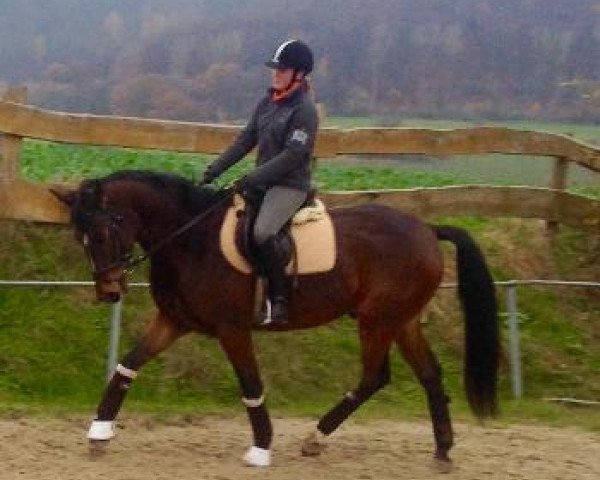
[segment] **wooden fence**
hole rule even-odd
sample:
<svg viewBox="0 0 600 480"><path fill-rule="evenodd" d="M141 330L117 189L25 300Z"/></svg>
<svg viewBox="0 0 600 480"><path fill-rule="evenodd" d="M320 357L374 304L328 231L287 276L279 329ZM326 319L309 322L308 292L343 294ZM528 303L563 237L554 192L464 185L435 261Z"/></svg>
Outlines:
<svg viewBox="0 0 600 480"><path fill-rule="evenodd" d="M376 202L403 209L425 217L436 215L475 215L545 219L552 224L562 223L600 234L600 201L565 191L568 166L577 163L596 175L600 170L600 148L586 144L564 135L488 127L477 127L452 130L439 130L404 128L321 129L317 138L316 156L329 158L345 154L424 154L436 156L495 153L555 157L555 164L548 188L465 186L358 192L323 192L329 206ZM22 138L30 138L76 144L126 147L200 153L219 153L233 140L240 127L182 122L57 112L26 105L26 91L20 87L7 90L0 100L0 131L3 135L0 164L0 218L62 223L67 220L66 210L47 192L48 185L29 182L20 177L18 167Z"/></svg>

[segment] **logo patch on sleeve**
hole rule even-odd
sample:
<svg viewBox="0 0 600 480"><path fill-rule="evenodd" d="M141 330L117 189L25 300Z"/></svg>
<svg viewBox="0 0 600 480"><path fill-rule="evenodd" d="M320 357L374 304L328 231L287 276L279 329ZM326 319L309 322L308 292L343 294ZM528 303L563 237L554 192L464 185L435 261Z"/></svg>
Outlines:
<svg viewBox="0 0 600 480"><path fill-rule="evenodd" d="M305 131L297 129L295 130L294 130L292 134L291 141L297 141L302 144L304 145L308 139L308 135Z"/></svg>

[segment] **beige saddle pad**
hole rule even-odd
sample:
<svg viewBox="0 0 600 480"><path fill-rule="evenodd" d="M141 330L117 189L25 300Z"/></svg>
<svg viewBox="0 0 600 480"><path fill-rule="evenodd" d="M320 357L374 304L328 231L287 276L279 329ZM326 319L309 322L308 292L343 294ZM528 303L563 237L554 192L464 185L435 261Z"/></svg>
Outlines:
<svg viewBox="0 0 600 480"><path fill-rule="evenodd" d="M335 235L332 221L321 201L317 200L317 206L301 209L293 218L291 231L296 247L299 274L305 274L326 272L332 269L335 263L336 254ZM237 195L233 204L226 213L220 232L220 240L221 250L225 258L236 270L248 274L252 273L252 267L239 252L235 240L236 227L238 220L238 212L244 209L244 201ZM287 274L293 274L293 259L287 267Z"/></svg>

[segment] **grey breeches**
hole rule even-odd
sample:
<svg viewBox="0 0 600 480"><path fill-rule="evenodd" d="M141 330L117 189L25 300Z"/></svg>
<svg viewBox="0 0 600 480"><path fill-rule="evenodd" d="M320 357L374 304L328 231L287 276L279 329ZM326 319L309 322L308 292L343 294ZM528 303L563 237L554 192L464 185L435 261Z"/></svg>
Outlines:
<svg viewBox="0 0 600 480"><path fill-rule="evenodd" d="M256 244L261 245L270 237L276 234L283 226L296 212L300 208L307 198L307 193L301 190L280 186L274 186L267 191L261 205L254 227L253 233Z"/></svg>

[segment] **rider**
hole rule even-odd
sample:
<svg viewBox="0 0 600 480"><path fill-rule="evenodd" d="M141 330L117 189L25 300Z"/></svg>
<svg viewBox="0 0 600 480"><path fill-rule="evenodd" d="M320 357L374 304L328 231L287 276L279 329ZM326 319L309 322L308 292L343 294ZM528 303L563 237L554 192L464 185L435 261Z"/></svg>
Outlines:
<svg viewBox="0 0 600 480"><path fill-rule="evenodd" d="M286 323L288 319L288 296L284 262L279 259L276 237L277 233L304 203L311 185L311 162L318 123L316 108L309 97L309 85L306 77L313 70L313 55L310 48L300 40L287 40L280 45L266 65L272 69L272 85L267 95L258 103L250 120L231 146L214 161L204 172L202 182L208 184L257 146L256 167L248 175L237 181L235 187L237 191L256 190L264 193L253 231L253 239L268 280L271 309L270 317L266 308L261 323Z"/></svg>

